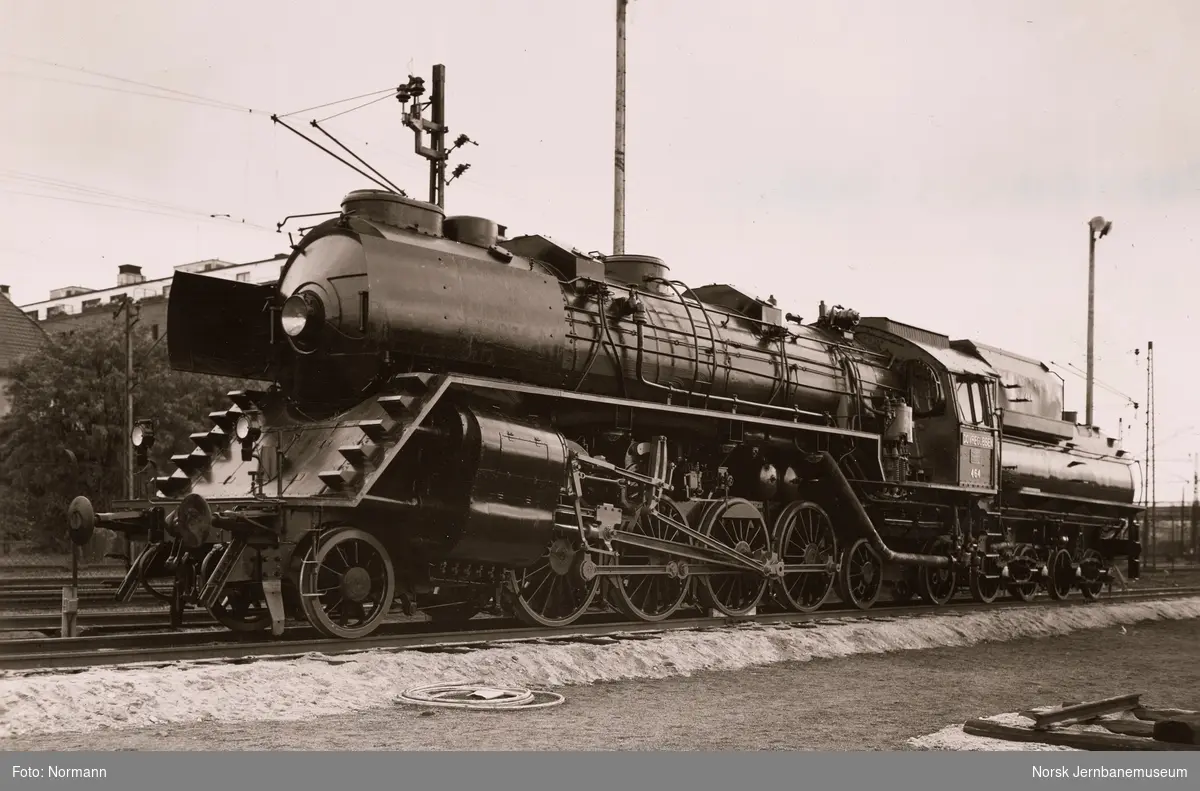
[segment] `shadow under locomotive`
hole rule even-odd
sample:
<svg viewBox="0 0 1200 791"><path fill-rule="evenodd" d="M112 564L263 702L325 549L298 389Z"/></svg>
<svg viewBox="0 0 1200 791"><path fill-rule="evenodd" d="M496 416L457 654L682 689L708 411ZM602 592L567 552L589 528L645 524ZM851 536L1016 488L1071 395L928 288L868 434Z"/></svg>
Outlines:
<svg viewBox="0 0 1200 791"><path fill-rule="evenodd" d="M147 480L150 496L96 515L86 497L77 498L68 512L72 539L85 542L97 523L145 543L117 597L166 576L176 605L203 606L230 629L281 633L288 618L301 619L330 636L354 638L373 632L394 603L448 621L496 608L536 625L565 626L596 606L654 622L690 605L738 616L768 605L814 610L835 590L844 601L868 609L882 593L941 605L965 587L977 601L1078 591L1095 599L1119 557L1136 578L1139 549L1131 461L1115 442L1063 410L1062 383L1042 364L1001 350L822 303L818 318L810 323L724 284L688 289L654 257L589 255L540 235L507 238L495 223L476 217L446 217L437 206L379 191L358 191L345 198L340 215L312 229L295 248L275 285L261 286L179 272L169 297L168 340L173 368L265 382L263 389L232 392L170 472ZM146 422L133 439L145 449L153 428Z"/></svg>

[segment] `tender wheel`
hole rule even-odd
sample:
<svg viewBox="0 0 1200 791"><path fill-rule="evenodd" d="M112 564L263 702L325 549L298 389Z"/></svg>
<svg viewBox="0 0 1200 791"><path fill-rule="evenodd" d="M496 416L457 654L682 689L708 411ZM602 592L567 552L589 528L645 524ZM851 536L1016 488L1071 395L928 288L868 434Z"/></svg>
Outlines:
<svg viewBox="0 0 1200 791"><path fill-rule="evenodd" d="M940 568L920 567L917 574L918 588L918 593L923 600L935 606L943 606L953 598L957 585L957 572L952 568ZM925 550L927 554L942 555L948 555L952 546L951 541L945 537L938 537L929 543Z"/></svg>
<svg viewBox="0 0 1200 791"><path fill-rule="evenodd" d="M836 576L837 542L830 519L824 510L814 503L797 501L786 506L777 518L773 536L782 561L786 564L827 564L828 571L810 571L787 574L775 584L775 596L792 609L804 612L814 611L823 604L834 584Z"/></svg>
<svg viewBox="0 0 1200 791"><path fill-rule="evenodd" d="M395 574L389 555L377 538L362 530L350 527L339 527L329 531L304 559L299 576L300 599L304 615L317 630L330 637L353 639L364 637L374 631L387 615L395 594Z"/></svg>
<svg viewBox="0 0 1200 791"><path fill-rule="evenodd" d="M515 616L531 626L562 627L569 625L583 615L591 605L600 587L601 577L597 575L589 581L584 579L580 572L581 566L588 556L577 537L559 536L550 542L545 555L528 568L518 571L508 570L507 585L511 607Z"/></svg>
<svg viewBox="0 0 1200 791"><path fill-rule="evenodd" d="M262 589L261 583L245 581L227 583L220 596L212 607L207 608L211 616L219 623L232 631L249 633L266 630L271 626L272 620ZM201 565L201 586L215 568L220 556L219 552L212 552L207 555Z"/></svg>
<svg viewBox="0 0 1200 791"><path fill-rule="evenodd" d="M1079 564L1081 575L1077 580L1077 586L1085 599L1090 600L1095 600L1099 598L1104 586L1101 576L1107 565L1099 552L1093 549L1087 549L1082 553Z"/></svg>
<svg viewBox="0 0 1200 791"><path fill-rule="evenodd" d="M1016 552L1013 559L1009 563L1010 578L1006 586L1011 597L1024 602L1031 602L1034 598L1038 589L1037 569L1041 566L1035 549L1029 545L1022 545Z"/></svg>
<svg viewBox="0 0 1200 791"><path fill-rule="evenodd" d="M865 539L857 539L844 554L838 575L839 595L843 601L863 610L867 610L875 604L881 591L883 578L881 558Z"/></svg>
<svg viewBox="0 0 1200 791"><path fill-rule="evenodd" d="M710 506L701 520L700 532L748 557L766 561L770 556L770 538L763 515L751 502L739 498L735 498ZM764 575L754 572L731 570L702 576L697 585L699 598L706 609L713 609L732 617L747 615L758 606L768 589L769 579Z"/></svg>
<svg viewBox="0 0 1200 791"><path fill-rule="evenodd" d="M987 604L995 601L1001 591L1001 579L994 577L988 579L987 572L977 568L973 568L970 573L969 580L970 591L974 601Z"/></svg>
<svg viewBox="0 0 1200 791"><path fill-rule="evenodd" d="M627 617L652 622L665 620L682 606L689 592L689 580L680 576L657 573L614 577L610 586L612 604ZM629 527L630 531L639 535L682 544L690 544L689 536L663 520L659 514L686 525L686 517L674 502L664 496L653 513L644 512L638 520ZM618 542L616 563L625 566L664 566L676 559L668 554ZM672 568L679 567L677 561Z"/></svg>
<svg viewBox="0 0 1200 791"><path fill-rule="evenodd" d="M1059 549L1052 553L1049 565L1049 578L1046 585L1050 597L1055 600L1066 600L1074 583L1074 570L1071 555L1066 549Z"/></svg>

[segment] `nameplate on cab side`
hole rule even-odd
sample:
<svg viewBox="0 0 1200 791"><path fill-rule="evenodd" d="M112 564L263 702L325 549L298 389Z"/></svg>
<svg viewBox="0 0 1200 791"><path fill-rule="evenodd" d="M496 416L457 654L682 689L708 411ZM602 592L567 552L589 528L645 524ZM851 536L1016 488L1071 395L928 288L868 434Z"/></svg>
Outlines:
<svg viewBox="0 0 1200 791"><path fill-rule="evenodd" d="M989 450L994 448L994 437L990 434L964 431L962 435L962 445L969 447L980 448Z"/></svg>

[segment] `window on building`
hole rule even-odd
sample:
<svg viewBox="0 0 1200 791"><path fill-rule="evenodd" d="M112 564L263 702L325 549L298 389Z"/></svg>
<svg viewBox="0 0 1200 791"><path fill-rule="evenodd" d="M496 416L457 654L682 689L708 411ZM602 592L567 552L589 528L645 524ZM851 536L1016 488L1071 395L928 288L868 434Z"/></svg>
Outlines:
<svg viewBox="0 0 1200 791"><path fill-rule="evenodd" d="M26 315L35 320L38 320L39 313L36 309L31 311L25 311Z"/></svg>
<svg viewBox="0 0 1200 791"><path fill-rule="evenodd" d="M171 287L172 286L168 285L163 287L162 295L168 298Z"/></svg>
<svg viewBox="0 0 1200 791"><path fill-rule="evenodd" d="M240 273L236 275L236 280L239 282L247 282L249 279L249 273Z"/></svg>
<svg viewBox="0 0 1200 791"><path fill-rule="evenodd" d="M93 298L95 299L83 300L81 304L82 309L85 310L99 306L101 302L101 298Z"/></svg>
<svg viewBox="0 0 1200 791"><path fill-rule="evenodd" d="M152 339L156 341L159 337L159 325L154 323L151 327L151 331Z"/></svg>

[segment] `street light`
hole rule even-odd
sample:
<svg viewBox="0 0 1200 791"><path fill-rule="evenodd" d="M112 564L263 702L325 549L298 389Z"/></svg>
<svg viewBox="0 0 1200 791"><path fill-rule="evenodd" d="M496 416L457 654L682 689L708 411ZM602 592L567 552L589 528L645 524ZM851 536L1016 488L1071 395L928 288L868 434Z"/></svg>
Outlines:
<svg viewBox="0 0 1200 791"><path fill-rule="evenodd" d="M1093 424L1094 353L1094 307L1095 285L1095 248L1097 239L1105 236L1111 231L1112 223L1097 215L1089 221L1089 276L1088 299L1087 349L1086 394L1086 425L1091 428Z"/></svg>

